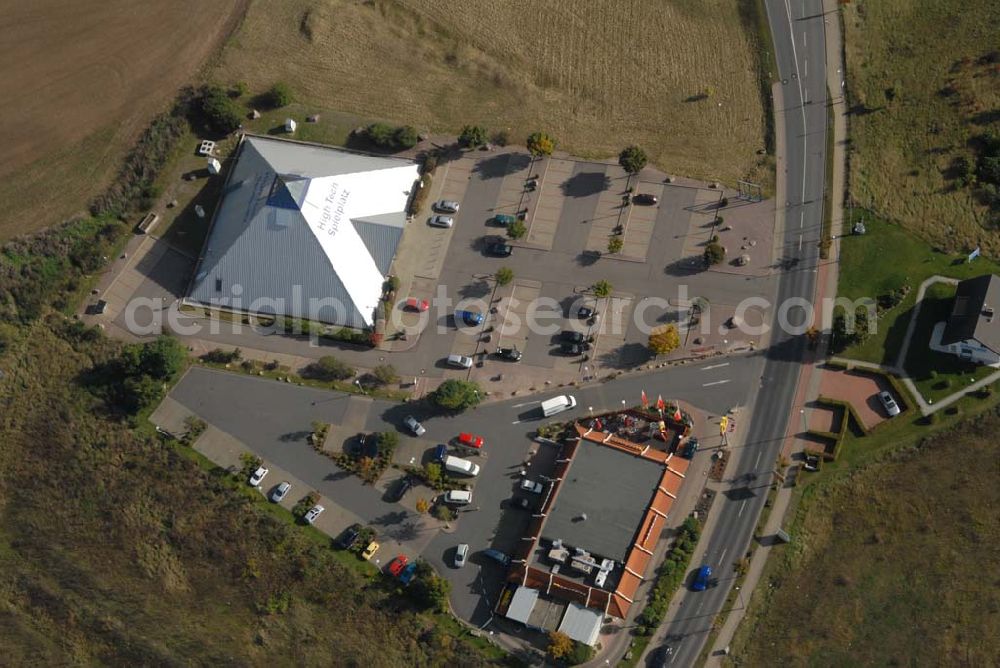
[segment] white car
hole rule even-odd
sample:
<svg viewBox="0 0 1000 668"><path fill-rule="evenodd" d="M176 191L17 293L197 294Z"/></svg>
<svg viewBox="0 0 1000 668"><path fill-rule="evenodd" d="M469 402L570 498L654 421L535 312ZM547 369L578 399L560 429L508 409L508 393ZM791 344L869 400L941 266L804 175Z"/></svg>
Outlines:
<svg viewBox="0 0 1000 668"><path fill-rule="evenodd" d="M404 420L405 425L415 436L419 437L425 434L426 430L414 416L407 416Z"/></svg>
<svg viewBox="0 0 1000 668"><path fill-rule="evenodd" d="M451 216L443 215L435 215L428 220L428 224L435 227L450 228L454 225L454 220Z"/></svg>
<svg viewBox="0 0 1000 668"><path fill-rule="evenodd" d="M883 391L878 393L877 397L889 417L893 417L900 414L900 408L890 393L886 391Z"/></svg>
<svg viewBox="0 0 1000 668"><path fill-rule="evenodd" d="M472 491L462 490L450 490L443 495L443 502L450 505L467 505L471 503L472 495Z"/></svg>
<svg viewBox="0 0 1000 668"><path fill-rule="evenodd" d="M310 509L304 516L305 521L309 523L309 524L313 524L320 514L325 510L323 506L317 504Z"/></svg>
<svg viewBox="0 0 1000 668"><path fill-rule="evenodd" d="M254 487L258 487L261 485L263 480L269 472L270 470L260 465L253 473L250 477L248 481L250 485Z"/></svg>
<svg viewBox="0 0 1000 668"><path fill-rule="evenodd" d="M451 200L440 200L433 205L434 210L445 213L449 213L453 214L458 212L459 208L459 202Z"/></svg>
<svg viewBox="0 0 1000 668"><path fill-rule="evenodd" d="M543 484L540 482L534 481L527 479L523 479L520 486L522 490L538 494L542 492L543 488Z"/></svg>
<svg viewBox="0 0 1000 668"><path fill-rule="evenodd" d="M456 549L454 565L459 568L465 565L469 552L469 544L459 544Z"/></svg>
<svg viewBox="0 0 1000 668"><path fill-rule="evenodd" d="M271 493L271 501L275 503L280 503L287 495L291 489L291 483L284 481Z"/></svg>

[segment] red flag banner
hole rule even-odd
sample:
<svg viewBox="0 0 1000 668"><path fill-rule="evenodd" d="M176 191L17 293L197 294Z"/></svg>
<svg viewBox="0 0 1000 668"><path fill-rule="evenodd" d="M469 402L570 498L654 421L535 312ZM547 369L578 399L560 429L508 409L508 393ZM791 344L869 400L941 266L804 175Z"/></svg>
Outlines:
<svg viewBox="0 0 1000 668"><path fill-rule="evenodd" d="M666 405L662 397L662 395L658 395L656 406L658 410L662 411L665 409Z"/></svg>
<svg viewBox="0 0 1000 668"><path fill-rule="evenodd" d="M682 414L678 403L674 406L676 407L674 415L674 419L677 423L682 421Z"/></svg>
<svg viewBox="0 0 1000 668"><path fill-rule="evenodd" d="M642 390L641 395L641 403L643 407L643 408L648 409L649 403L648 397L645 391L646 390Z"/></svg>

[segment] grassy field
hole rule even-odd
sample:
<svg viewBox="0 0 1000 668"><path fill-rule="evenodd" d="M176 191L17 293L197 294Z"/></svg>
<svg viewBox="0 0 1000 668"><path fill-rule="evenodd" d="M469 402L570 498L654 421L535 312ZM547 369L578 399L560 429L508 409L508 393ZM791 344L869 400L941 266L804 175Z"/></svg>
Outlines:
<svg viewBox="0 0 1000 668"><path fill-rule="evenodd" d="M0 381L0 609L0 646L9 665L284 665L483 665L500 657L496 650L482 651L440 616L417 610L365 564L356 568L330 549L327 537L292 524L291 517L179 446L159 442L149 425L136 430L105 415L101 402L78 385L80 374L116 354L119 344L71 329L59 314L22 326L0 325L3 377Z"/></svg>
<svg viewBox="0 0 1000 668"><path fill-rule="evenodd" d="M996 27L1000 21L1000 5L992 0L882 0L843 4L846 35L847 82L851 105L858 111L849 117L851 137L850 160L850 190L854 200L915 232L942 248L966 252L979 243L992 255L1000 254L1000 234L988 223L990 214L970 187L958 185L951 168L956 158L974 159L968 140L984 131L1000 129L1000 66L979 61L991 50L997 49Z"/></svg>
<svg viewBox="0 0 1000 668"><path fill-rule="evenodd" d="M5 148L0 168L0 240L52 225L85 208L88 201L109 183L121 165L123 157L151 118L165 107L184 83L190 80L238 24L248 0L226 0L210 3L188 0L154 3L136 3L129 0L87 0L70 3L62 0L36 0L26 3L7 3L0 29L0 61L7 65L5 76L0 78L0 98L5 102L0 120L0 142Z"/></svg>
<svg viewBox="0 0 1000 668"><path fill-rule="evenodd" d="M873 299L905 285L910 285L910 291L904 300L879 319L877 331L860 344L846 350L843 356L883 364L894 365L904 337L920 283L930 276L939 275L962 279L986 273L1000 273L1000 264L982 257L969 264L964 261L965 256L935 250L931 245L909 233L905 228L858 210L853 210L854 220L864 220L868 234L861 236L850 236L842 238L838 295L854 300L864 297ZM926 351L926 345L919 342L929 340L930 331L922 338L916 334L912 349Z"/></svg>
<svg viewBox="0 0 1000 668"><path fill-rule="evenodd" d="M976 419L948 428L920 427L906 420L844 446L852 455L825 469L818 482L807 483L789 528L794 543L774 553L747 618L732 646L732 660L742 665L990 665L1000 651L1000 598L992 578L1000 563L1000 489L996 484L1000 457L994 444L1000 418L994 407ZM918 447L908 446L922 433L937 432Z"/></svg>
<svg viewBox="0 0 1000 668"><path fill-rule="evenodd" d="M414 125L419 129L455 133L466 123L482 123L494 131L508 131L512 142L523 142L529 131L546 130L560 140L560 148L585 156L612 156L628 143L642 144L653 162L670 172L729 181L742 177L766 180L768 158L754 153L764 146L765 123L758 78L757 31L734 3L724 0L638 0L626 3L603 0L581 3L569 0L496 2L448 0L377 0L370 2L295 0L279 3L254 1L240 30L225 49L214 77L224 83L242 80L258 91L281 79L289 84L304 105Z"/></svg>

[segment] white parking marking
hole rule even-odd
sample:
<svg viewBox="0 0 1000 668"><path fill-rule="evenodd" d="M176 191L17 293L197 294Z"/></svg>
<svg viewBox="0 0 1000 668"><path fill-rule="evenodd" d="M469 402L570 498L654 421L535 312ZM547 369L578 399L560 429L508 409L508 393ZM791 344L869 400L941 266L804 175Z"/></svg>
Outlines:
<svg viewBox="0 0 1000 668"><path fill-rule="evenodd" d="M729 361L724 363L716 364L708 366L702 367L701 370L705 371L725 367L730 365Z"/></svg>
<svg viewBox="0 0 1000 668"><path fill-rule="evenodd" d="M730 382L730 379L727 379L723 380L715 381L703 384L703 387L707 387L712 386L723 384Z"/></svg>

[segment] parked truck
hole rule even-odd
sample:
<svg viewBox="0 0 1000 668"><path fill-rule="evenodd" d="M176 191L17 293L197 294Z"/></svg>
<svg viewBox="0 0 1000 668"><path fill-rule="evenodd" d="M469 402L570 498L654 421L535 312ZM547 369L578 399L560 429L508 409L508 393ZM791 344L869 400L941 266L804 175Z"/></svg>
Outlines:
<svg viewBox="0 0 1000 668"><path fill-rule="evenodd" d="M457 473L469 476L477 476L480 471L480 466L470 461L453 456L447 455L444 459L444 466L446 470Z"/></svg>

